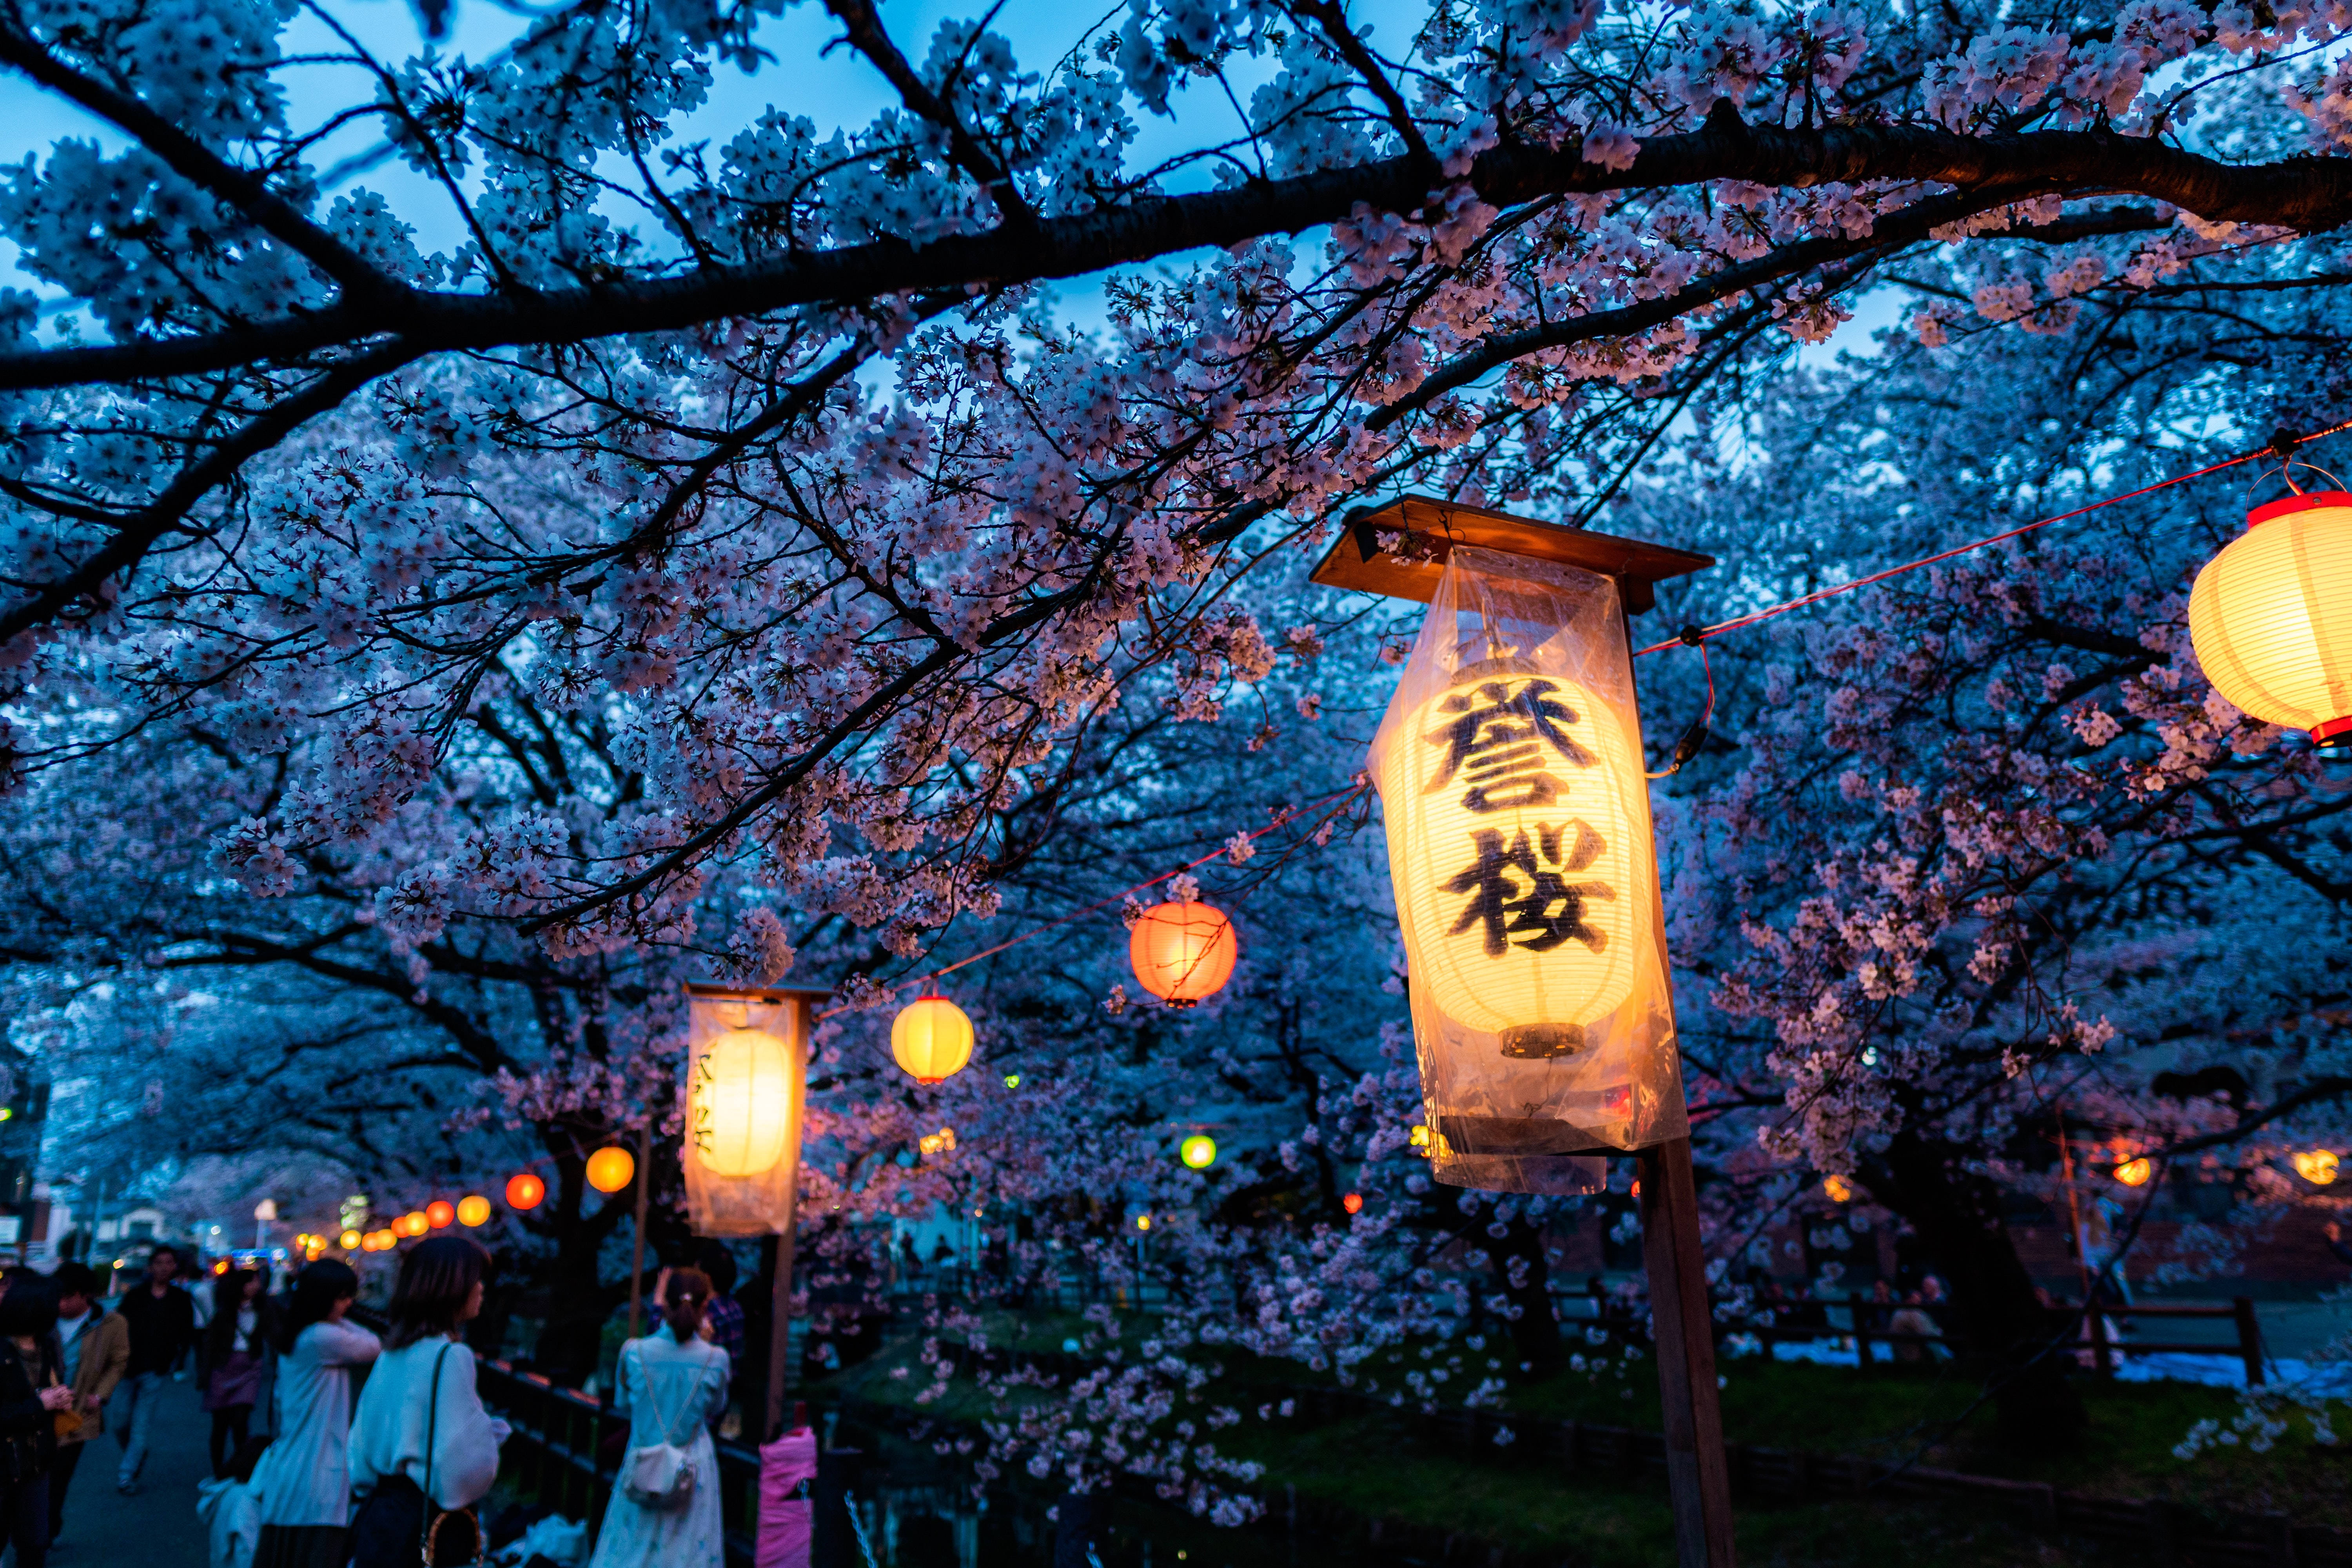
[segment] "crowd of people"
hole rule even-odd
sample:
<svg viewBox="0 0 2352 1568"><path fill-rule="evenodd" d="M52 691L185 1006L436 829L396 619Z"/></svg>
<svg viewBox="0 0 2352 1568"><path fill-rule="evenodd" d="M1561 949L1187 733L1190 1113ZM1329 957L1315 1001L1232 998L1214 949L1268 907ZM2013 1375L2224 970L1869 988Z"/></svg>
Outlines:
<svg viewBox="0 0 2352 1568"><path fill-rule="evenodd" d="M361 1289L358 1274L338 1259L310 1261L275 1294L265 1271L231 1265L194 1278L179 1250L159 1245L119 1294L83 1263L0 1271L0 1529L21 1568L39 1568L65 1529L67 1493L93 1439L113 1436L119 1492L137 1495L157 1436L186 1408L173 1384L192 1373L208 1425L211 1470L198 1499L216 1568L397 1568L477 1563L482 1553L478 1506L495 1485L507 1426L484 1408L464 1330L481 1310L490 1256L469 1237L445 1236L422 1239L404 1252L380 1334L349 1319ZM677 1268L656 1282L653 1330L622 1347L613 1405L630 1422L621 1476L596 1542L592 1568L720 1568L724 1552L713 1431L727 1408L743 1328L740 1310L703 1269Z"/></svg>

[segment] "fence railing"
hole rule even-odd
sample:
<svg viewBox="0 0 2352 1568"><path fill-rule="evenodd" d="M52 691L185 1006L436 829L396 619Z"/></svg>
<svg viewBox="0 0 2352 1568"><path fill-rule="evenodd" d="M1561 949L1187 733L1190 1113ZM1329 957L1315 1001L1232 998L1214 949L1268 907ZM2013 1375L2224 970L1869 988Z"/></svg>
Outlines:
<svg viewBox="0 0 2352 1568"><path fill-rule="evenodd" d="M2113 1374L2121 1357L2160 1353L2196 1353L2234 1356L2242 1362L2249 1386L2263 1384L2264 1373L2259 1321L2252 1298L2236 1297L2227 1305L2198 1306L2172 1303L2140 1305L2100 1300L2095 1311L2085 1312L2079 1303L2053 1302L2051 1320L2054 1330L2079 1321L2086 1363L2102 1375ZM1824 1321L1814 1323L1755 1323L1718 1326L1719 1336L1748 1334L1762 1342L1769 1361L1779 1344L1816 1342L1825 1338L1852 1338L1859 1367L1866 1373L1876 1363L1873 1346L1883 1343L1898 1353L1902 1348L1953 1345L1943 1334L1897 1331L1881 1323L1879 1315L1899 1310L1854 1293L1844 1302L1819 1303ZM2227 1342L2117 1338L2111 1331L2116 1323L2132 1320L2228 1321L2234 1331ZM1842 1309L1848 1316L1843 1327L1827 1320L1830 1313Z"/></svg>

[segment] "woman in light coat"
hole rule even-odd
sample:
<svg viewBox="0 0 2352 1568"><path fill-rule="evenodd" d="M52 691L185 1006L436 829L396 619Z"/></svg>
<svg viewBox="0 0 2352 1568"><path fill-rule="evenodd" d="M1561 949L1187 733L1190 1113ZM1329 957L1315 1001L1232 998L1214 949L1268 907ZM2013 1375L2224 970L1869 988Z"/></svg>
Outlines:
<svg viewBox="0 0 2352 1568"><path fill-rule="evenodd" d="M390 1307L384 1350L363 1392L354 1418L351 1449L352 1487L364 1500L352 1526L353 1568L419 1568L419 1543L430 1535L436 1563L471 1563L479 1553L479 1521L467 1514L494 1485L506 1424L488 1415L478 1394L474 1352L461 1340L464 1324L479 1314L489 1258L484 1247L464 1237L442 1236L417 1242L406 1254Z"/></svg>
<svg viewBox="0 0 2352 1568"><path fill-rule="evenodd" d="M290 1306L278 1328L279 1363L273 1396L272 1439L253 1474L253 1487L260 1495L260 1533L254 1555L255 1568L338 1568L346 1558L349 1517L348 1436L351 1424L352 1372L375 1361L381 1347L373 1332L342 1321L359 1289L357 1274L342 1262L324 1258L306 1265L297 1279Z"/></svg>
<svg viewBox="0 0 2352 1568"><path fill-rule="evenodd" d="M589 1568L723 1568L723 1529L717 1460L709 1426L727 1406L730 1369L729 1354L699 1336L712 1293L709 1278L696 1269L667 1272L662 1284L663 1325L652 1334L627 1342L621 1350L614 1405L631 1421L624 1476L638 1450L665 1443L683 1451L695 1480L684 1500L667 1507L647 1505L616 1488L610 1500Z"/></svg>

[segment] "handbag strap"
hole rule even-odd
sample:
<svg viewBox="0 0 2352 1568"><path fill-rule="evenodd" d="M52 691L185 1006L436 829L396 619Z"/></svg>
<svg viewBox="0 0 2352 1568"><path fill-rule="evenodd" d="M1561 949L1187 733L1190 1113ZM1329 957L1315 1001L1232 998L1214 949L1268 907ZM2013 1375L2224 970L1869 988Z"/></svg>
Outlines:
<svg viewBox="0 0 2352 1568"><path fill-rule="evenodd" d="M638 1350L637 1360L641 1376L645 1382L646 1402L656 1417L663 1443L672 1447L679 1447L671 1435L676 1424L674 1418L666 1415L658 1400L655 1397L653 1371L646 1359L643 1347L646 1341L634 1342ZM697 1386L699 1383L699 1369L698 1369Z"/></svg>
<svg viewBox="0 0 2352 1568"><path fill-rule="evenodd" d="M420 1520L420 1563L423 1568L431 1568L431 1556L436 1522L435 1519L436 1504L431 1489L434 1458L437 1438L437 1410L440 1373L451 1346L446 1342L437 1353L433 1367L431 1390L428 1402L428 1430L426 1446L423 1508Z"/></svg>

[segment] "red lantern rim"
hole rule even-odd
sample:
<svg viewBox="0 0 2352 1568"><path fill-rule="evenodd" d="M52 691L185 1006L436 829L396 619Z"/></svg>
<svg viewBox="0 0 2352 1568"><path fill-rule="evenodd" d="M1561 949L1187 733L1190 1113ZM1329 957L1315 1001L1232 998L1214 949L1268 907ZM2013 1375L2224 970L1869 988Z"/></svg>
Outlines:
<svg viewBox="0 0 2352 1568"><path fill-rule="evenodd" d="M2332 720L2313 728L2309 734L2314 742L2324 742L2347 734L2352 734L2352 714Z"/></svg>
<svg viewBox="0 0 2352 1568"><path fill-rule="evenodd" d="M2330 508L2352 508L2352 493L2340 489L2301 492L2253 508L2248 514L2247 524L2250 529L2274 519L2310 510Z"/></svg>

